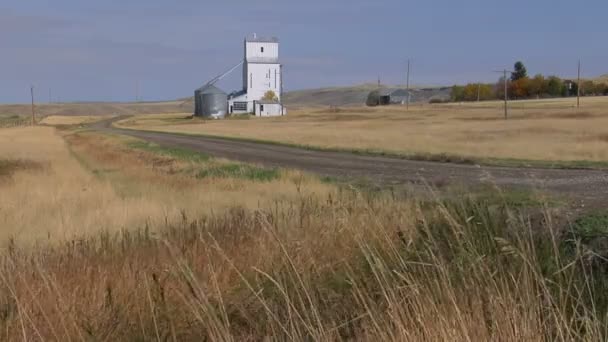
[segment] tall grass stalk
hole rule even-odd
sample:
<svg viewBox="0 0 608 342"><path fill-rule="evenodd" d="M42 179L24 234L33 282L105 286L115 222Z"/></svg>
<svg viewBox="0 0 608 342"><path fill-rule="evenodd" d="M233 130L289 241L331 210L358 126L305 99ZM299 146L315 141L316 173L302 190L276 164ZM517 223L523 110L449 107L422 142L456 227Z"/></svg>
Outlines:
<svg viewBox="0 0 608 342"><path fill-rule="evenodd" d="M226 212L167 222L162 229L132 227L119 233L102 233L76 240L36 248L13 246L1 256L0 329L3 340L34 338L64 340L205 340L222 341L291 340L335 341L344 340L390 341L415 340L527 340L538 341L605 340L606 336L606 293L602 291L605 261L591 256L584 242L568 233L568 227L558 227L551 211L544 208L537 219L511 208L466 196L459 199L423 201L399 200L389 195L345 191L322 198L301 194L298 200L281 201L255 210L234 208Z"/></svg>

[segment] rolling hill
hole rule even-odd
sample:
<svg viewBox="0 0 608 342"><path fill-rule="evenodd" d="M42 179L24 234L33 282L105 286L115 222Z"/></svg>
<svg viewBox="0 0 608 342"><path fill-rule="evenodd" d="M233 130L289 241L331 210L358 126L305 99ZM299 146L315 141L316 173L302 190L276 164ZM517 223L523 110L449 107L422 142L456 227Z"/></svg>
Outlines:
<svg viewBox="0 0 608 342"><path fill-rule="evenodd" d="M313 89L293 91L285 93L283 101L287 106L338 106L361 105L365 104L367 97L371 91L378 89L378 84L364 84L360 85L347 87L337 87ZM411 102L427 102L431 99L436 98L445 99L449 98L451 88L447 87L440 88L438 87L430 87L428 88L416 87L411 90L412 93L411 98ZM404 89L404 86L386 86L384 85L380 88L397 88Z"/></svg>

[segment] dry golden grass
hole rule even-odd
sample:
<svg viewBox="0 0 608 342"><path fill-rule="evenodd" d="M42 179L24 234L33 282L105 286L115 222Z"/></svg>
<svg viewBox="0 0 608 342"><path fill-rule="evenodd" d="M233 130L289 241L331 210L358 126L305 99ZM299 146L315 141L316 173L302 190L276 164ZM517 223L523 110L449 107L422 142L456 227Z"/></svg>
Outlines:
<svg viewBox="0 0 608 342"><path fill-rule="evenodd" d="M252 210L237 209L169 223L157 233L146 229L128 230L119 234L100 234L52 248L44 245L30 251L11 244L0 258L0 338L4 340L225 341L603 341L606 335L604 282L594 283L595 265L602 260L589 256L561 256L553 226L529 226L529 221L502 207L492 210L482 204L464 201L452 204L401 202L388 197L365 197L358 194L344 193L323 199L308 196ZM537 229L537 239L531 237L530 230Z"/></svg>
<svg viewBox="0 0 608 342"><path fill-rule="evenodd" d="M313 192L323 195L330 191L330 187L296 172L282 172L280 179L267 182L257 182L244 179L221 179L207 178L198 180L188 175L172 174L176 170L189 167L188 163L125 148L118 139L89 134L69 135L72 153L60 135L51 127L0 129L0 161L19 161L26 164L43 165L44 167L20 167L6 180L0 181L0 242L12 237L22 242L31 242L42 239L60 241L105 230L118 231L127 227L141 227L148 225L154 228L167 223L179 221L184 213L191 217L237 205L249 208L254 208L272 201L294 198L299 195L295 184L300 182L305 185L306 193Z"/></svg>
<svg viewBox="0 0 608 342"><path fill-rule="evenodd" d="M169 101L165 102L151 102L129 103L95 102L71 103L51 103L53 104L40 103L36 104L36 114L39 118L53 115L66 116L76 116L89 115L93 116L114 115L128 115L154 113L174 113L190 111L192 107L191 103L180 101ZM31 104L0 104L0 116L7 115L17 115L29 117L31 114Z"/></svg>
<svg viewBox="0 0 608 342"><path fill-rule="evenodd" d="M403 106L375 108L343 108L338 112L315 109L291 111L287 117L262 119L214 121L205 122L197 120L185 125L186 120L178 121L184 115L164 116L143 116L124 122L124 126L142 129L195 134L203 134L256 139L317 147L377 151L408 155L423 154L450 154L474 159L495 158L556 161L583 161L608 162L608 97L583 98L581 109L574 108L575 99L540 100L511 102L510 120L504 121L502 102L492 102L434 105L415 105L407 112Z"/></svg>
<svg viewBox="0 0 608 342"><path fill-rule="evenodd" d="M86 132L58 132L51 127L0 129L0 164L7 172L0 176L0 336L0 340L113 341L477 341L505 340L510 341L605 341L608 305L606 300L605 261L601 244L561 234L550 211L541 212L542 220L533 220L501 204L491 204L461 195L458 200L421 202L395 199L394 194L365 194L335 189L296 172L282 171L278 179L265 182L236 178L192 177L192 169L229 165L229 161L175 158L150 148L136 148L131 139ZM30 249L29 242L42 242Z"/></svg>
<svg viewBox="0 0 608 342"><path fill-rule="evenodd" d="M78 125L91 123L111 118L114 116L70 116L54 115L46 117L40 121L40 124L48 125L52 126L65 125Z"/></svg>

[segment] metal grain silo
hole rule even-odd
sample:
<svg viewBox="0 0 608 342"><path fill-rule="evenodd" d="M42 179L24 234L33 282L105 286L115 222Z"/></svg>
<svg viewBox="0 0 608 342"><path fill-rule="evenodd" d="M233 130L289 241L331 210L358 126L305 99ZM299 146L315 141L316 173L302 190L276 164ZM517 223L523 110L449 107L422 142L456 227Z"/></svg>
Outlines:
<svg viewBox="0 0 608 342"><path fill-rule="evenodd" d="M210 118L223 118L226 116L228 109L228 94L213 85L208 85L198 90L199 94L195 94L195 115Z"/></svg>
<svg viewBox="0 0 608 342"><path fill-rule="evenodd" d="M200 89L196 89L194 93L194 115L197 116L202 116L201 101L201 91Z"/></svg>

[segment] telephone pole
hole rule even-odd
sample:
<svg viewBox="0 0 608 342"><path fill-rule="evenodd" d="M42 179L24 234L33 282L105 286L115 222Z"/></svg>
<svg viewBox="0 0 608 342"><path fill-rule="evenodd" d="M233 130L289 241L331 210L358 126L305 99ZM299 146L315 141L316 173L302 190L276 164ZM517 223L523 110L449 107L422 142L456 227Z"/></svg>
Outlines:
<svg viewBox="0 0 608 342"><path fill-rule="evenodd" d="M31 89L31 106L32 116L31 118L32 122L32 126L35 126L35 113L34 96L34 87L32 84L30 91Z"/></svg>
<svg viewBox="0 0 608 342"><path fill-rule="evenodd" d="M581 84L580 80L581 76L581 63L579 59L578 64L578 70L577 89L577 108L580 108L580 96Z"/></svg>
<svg viewBox="0 0 608 342"><path fill-rule="evenodd" d="M406 81L407 95L406 106L406 110L409 111L410 97L410 59L408 59L407 64L407 77Z"/></svg>
<svg viewBox="0 0 608 342"><path fill-rule="evenodd" d="M505 68L504 73L504 91L505 95L504 102L504 112L505 120L509 119L508 118L508 90L507 75L507 71Z"/></svg>
<svg viewBox="0 0 608 342"><path fill-rule="evenodd" d="M503 73L504 87L504 117L506 121L508 118L508 84L507 73L510 72L515 72L505 69L504 70L496 71L494 72Z"/></svg>

